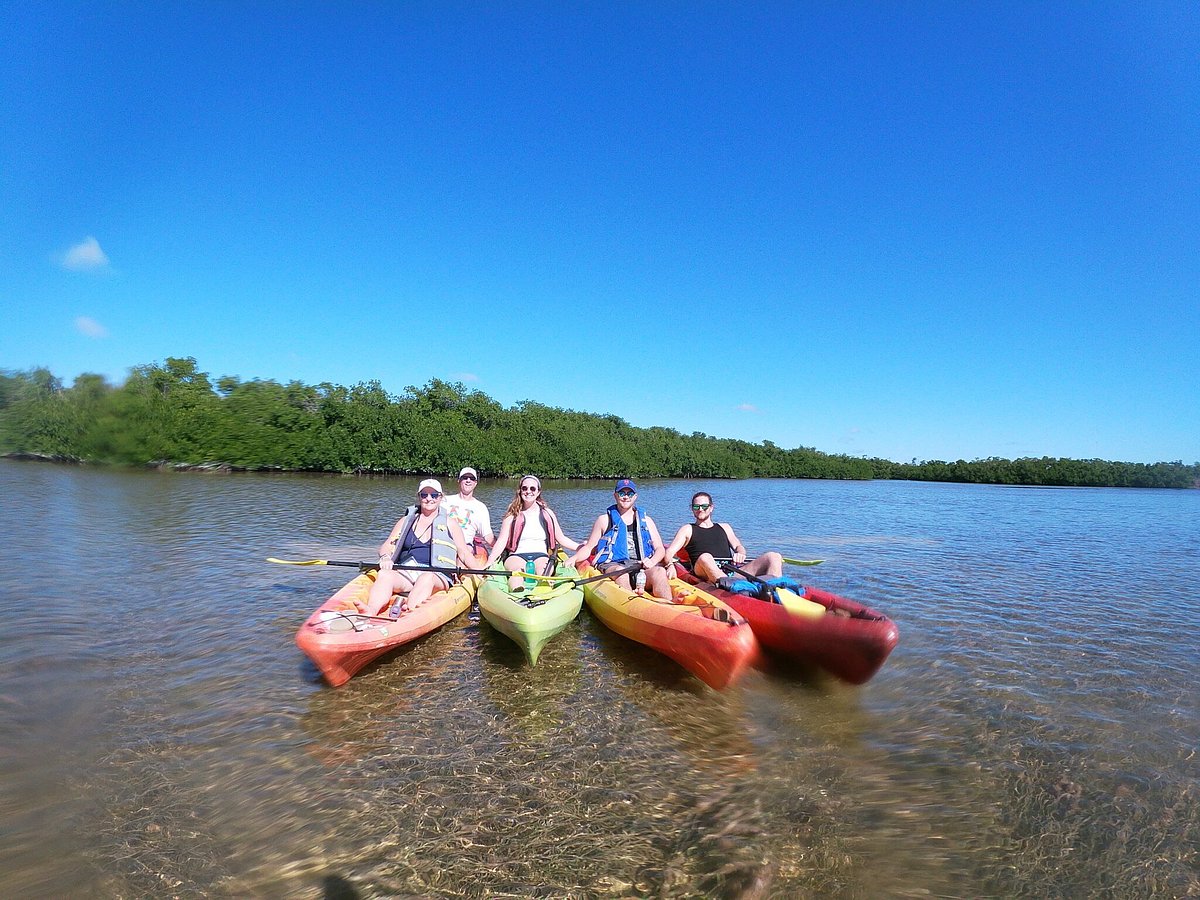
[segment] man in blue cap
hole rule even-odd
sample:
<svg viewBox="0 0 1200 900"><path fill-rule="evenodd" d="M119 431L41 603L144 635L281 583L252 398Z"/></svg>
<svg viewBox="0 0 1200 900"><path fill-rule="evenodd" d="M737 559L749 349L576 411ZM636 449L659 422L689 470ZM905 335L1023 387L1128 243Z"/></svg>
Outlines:
<svg viewBox="0 0 1200 900"><path fill-rule="evenodd" d="M636 507L637 487L631 479L624 478L617 481L614 491L615 503L596 519L589 537L579 547L570 562L576 566L588 559L595 547L594 566L602 572L618 571L640 561L646 585L653 596L669 601L673 600L666 572L661 564L664 553L664 544L653 519ZM632 589L629 572L616 577L615 581L626 590Z"/></svg>

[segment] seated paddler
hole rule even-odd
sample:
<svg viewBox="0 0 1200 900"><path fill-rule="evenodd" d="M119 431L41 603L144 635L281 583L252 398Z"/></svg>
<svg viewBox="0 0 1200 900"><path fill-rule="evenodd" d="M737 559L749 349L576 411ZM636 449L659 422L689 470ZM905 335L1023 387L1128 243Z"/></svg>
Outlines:
<svg viewBox="0 0 1200 900"><path fill-rule="evenodd" d="M779 579L782 575L782 556L773 550L751 559L746 559L746 549L729 524L713 522L714 502L707 492L698 492L692 496L691 506L694 522L681 527L666 550L665 559L673 559L681 549L686 551L689 569L698 579L727 588L729 583L725 567L735 567L748 574L766 579Z"/></svg>
<svg viewBox="0 0 1200 900"><path fill-rule="evenodd" d="M617 572L639 562L644 572L646 587L653 596L666 600L673 599L666 571L661 564L664 558L665 547L654 520L636 505L637 487L632 480L626 478L617 481L613 495L615 502L595 520L588 538L580 545L571 561L575 567L587 560L595 548L593 564L601 573ZM631 574L627 572L615 577L617 584L626 589L631 589Z"/></svg>
<svg viewBox="0 0 1200 900"><path fill-rule="evenodd" d="M573 551L580 545L564 533L557 517L543 499L540 479L533 475L525 475L520 479L513 500L510 504L501 523L495 544L487 562L487 568L491 569L502 559L506 570L513 573L509 578L509 590L516 593L525 589L521 572L529 571L541 575L548 575L552 558L561 547Z"/></svg>
<svg viewBox="0 0 1200 900"><path fill-rule="evenodd" d="M418 487L418 504L409 508L379 547L379 570L368 595L366 613L378 616L392 603L391 616L396 617L423 604L434 593L450 587L455 568L481 569L484 565L473 553L459 525L441 509L442 489L438 480L424 479ZM402 600L393 603L393 594L402 594ZM431 569L422 573L419 568Z"/></svg>

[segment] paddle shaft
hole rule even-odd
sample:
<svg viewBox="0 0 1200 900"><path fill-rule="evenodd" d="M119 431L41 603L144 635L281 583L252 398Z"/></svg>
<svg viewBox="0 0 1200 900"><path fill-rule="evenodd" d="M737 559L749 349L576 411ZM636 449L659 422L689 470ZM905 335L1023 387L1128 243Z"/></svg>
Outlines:
<svg viewBox="0 0 1200 900"><path fill-rule="evenodd" d="M643 567L640 561L626 567L580 580L573 581L577 585L590 583L608 578L616 578L620 576L638 571Z"/></svg>
<svg viewBox="0 0 1200 900"><path fill-rule="evenodd" d="M518 574L525 578L550 582L567 582L575 580L568 576L549 576L517 571L478 569L451 567L398 565L393 564L392 569L420 572L437 572L446 574L465 575L500 575L509 576ZM353 567L363 572L380 569L379 564L356 561L330 560L313 560L293 561L274 558L268 558L268 562L287 565L310 566L315 565Z"/></svg>
<svg viewBox="0 0 1200 900"><path fill-rule="evenodd" d="M550 590L557 590L565 584L575 587L609 578L616 578L622 575L636 571L642 567L640 562L620 569L590 577L585 579L566 579L550 588Z"/></svg>
<svg viewBox="0 0 1200 900"><path fill-rule="evenodd" d="M812 566L821 564L824 560L801 560L784 557L781 557L781 561L784 563L797 566ZM719 564L734 562L732 558L716 558L715 561Z"/></svg>

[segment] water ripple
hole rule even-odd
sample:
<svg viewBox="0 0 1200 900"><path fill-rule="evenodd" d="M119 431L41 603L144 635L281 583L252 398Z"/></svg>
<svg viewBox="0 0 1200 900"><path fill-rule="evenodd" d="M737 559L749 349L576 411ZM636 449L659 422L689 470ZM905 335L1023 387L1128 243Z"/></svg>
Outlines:
<svg viewBox="0 0 1200 900"><path fill-rule="evenodd" d="M750 673L740 686L717 695L666 658L609 632L586 612L547 647L536 669L473 611L372 665L341 690L327 689L291 642L303 617L350 576L346 569L271 567L264 557L368 558L416 484L398 480L135 473L0 463L6 533L0 591L10 631L0 650L0 798L6 821L0 851L10 893L20 896L312 896L321 891L364 896L514 897L1073 896L1187 896L1198 892L1200 710L1195 699L1200 492L1033 490L957 485L767 481L643 483L640 499L668 536L685 520L692 490L708 489L747 545L826 561L797 575L890 613L901 629L901 644L879 675L862 689L782 669ZM576 537L608 501L611 484L546 484L547 497ZM513 493L511 483L483 483L480 493L497 514Z"/></svg>

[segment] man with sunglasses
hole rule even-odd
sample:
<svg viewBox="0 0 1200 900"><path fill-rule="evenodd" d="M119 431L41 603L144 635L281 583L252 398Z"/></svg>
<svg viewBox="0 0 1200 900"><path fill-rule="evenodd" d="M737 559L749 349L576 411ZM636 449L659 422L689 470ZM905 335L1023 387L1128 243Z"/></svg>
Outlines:
<svg viewBox="0 0 1200 900"><path fill-rule="evenodd" d="M751 560L746 560L745 549L729 524L712 521L713 507L712 496L705 492L698 492L692 496L691 507L695 522L682 526L665 552L665 559L672 559L680 549L686 549L691 570L699 579L716 584L727 574L720 567L721 562L730 563L749 574L766 578L782 576L782 556L773 550Z"/></svg>
<svg viewBox="0 0 1200 900"><path fill-rule="evenodd" d="M477 553L482 549L485 559L494 542L494 537L487 507L473 495L478 482L478 473L473 467L463 467L458 476L459 490L457 494L446 495L442 500L441 507L453 521L458 523L468 544L473 544Z"/></svg>
<svg viewBox="0 0 1200 900"><path fill-rule="evenodd" d="M602 572L616 571L629 567L632 562L640 561L646 576L646 586L655 597L669 601L673 599L665 569L661 565L664 545L653 519L636 507L637 488L633 481L626 478L618 481L614 490L615 503L596 519L588 539L575 552L570 564L577 566L590 556L594 547L596 551L593 565ZM628 590L631 586L629 572L614 579L620 586Z"/></svg>

